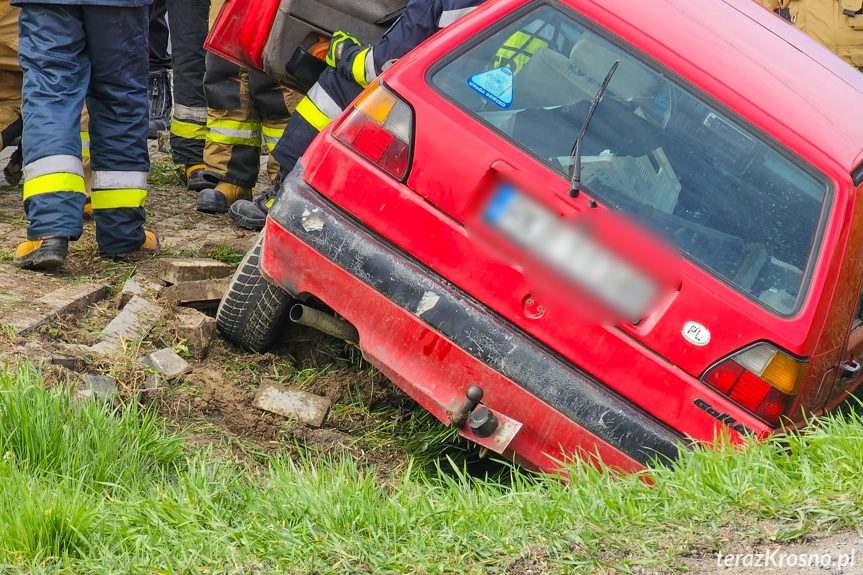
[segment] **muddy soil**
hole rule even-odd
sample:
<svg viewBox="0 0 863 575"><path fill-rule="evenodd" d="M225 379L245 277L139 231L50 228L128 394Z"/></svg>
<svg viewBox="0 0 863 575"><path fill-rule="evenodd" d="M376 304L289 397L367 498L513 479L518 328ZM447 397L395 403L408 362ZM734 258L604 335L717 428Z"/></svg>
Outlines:
<svg viewBox="0 0 863 575"><path fill-rule="evenodd" d="M407 417L420 407L362 360L358 351L326 336L295 331L290 338L278 343L270 354L248 354L217 337L204 358L185 357L192 369L184 378L161 389L153 404L179 429L187 431L191 441L227 446L238 458L247 459L278 453L295 454L310 451L326 454L347 454L392 473L407 462L407 454L373 436L371 431L387 422L378 420L381 406L387 417ZM33 300L66 284L87 282L108 285L109 296L81 313L63 315L24 337L15 337L7 331L0 333L0 353L42 362L61 353L72 361L71 371L44 364L46 385L76 383L76 373L90 373L117 377L121 391L136 389L128 379L138 377L117 367L144 353L168 346L182 352L182 342L175 334L176 309L164 300L157 300L166 310L160 322L137 349L128 349L123 356L100 358L80 352L75 346L97 344L100 332L120 311L119 293L126 279L133 275L155 279L158 259L169 257L214 257L235 265L251 245L256 233L233 226L226 215L206 215L195 210L196 193L184 188L182 171L151 142L151 169L147 202L147 228L158 233L163 251L160 258L135 257L116 263L98 257L93 221L84 221L84 235L71 245L65 269L51 274L17 270L11 262L15 247L26 238L26 225L21 198L22 185L9 186L0 172L0 317L23 310L40 310ZM331 399L333 403L324 428L317 430L251 406L258 386L264 378L279 381ZM263 169L255 193L267 190L268 183ZM11 148L0 153L0 167L5 166Z"/></svg>

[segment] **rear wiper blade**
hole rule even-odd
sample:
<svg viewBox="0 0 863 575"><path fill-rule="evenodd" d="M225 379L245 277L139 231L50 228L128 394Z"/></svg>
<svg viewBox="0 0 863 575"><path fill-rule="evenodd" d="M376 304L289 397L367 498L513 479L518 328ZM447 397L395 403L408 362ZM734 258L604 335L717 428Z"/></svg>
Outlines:
<svg viewBox="0 0 863 575"><path fill-rule="evenodd" d="M581 188L581 145L587 129L598 105L608 85L620 62L617 59L607 74L600 88L594 97L578 136L575 142L570 157L570 161L574 160L570 191L569 196L574 198L578 196Z"/></svg>

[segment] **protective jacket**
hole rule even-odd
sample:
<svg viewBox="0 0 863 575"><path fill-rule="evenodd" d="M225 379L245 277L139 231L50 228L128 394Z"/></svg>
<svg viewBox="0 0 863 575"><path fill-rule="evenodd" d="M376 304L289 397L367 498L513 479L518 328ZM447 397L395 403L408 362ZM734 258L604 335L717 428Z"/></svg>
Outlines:
<svg viewBox="0 0 863 575"><path fill-rule="evenodd" d="M854 67L863 68L863 0L756 0L770 10L778 8L787 9L791 22L798 28Z"/></svg>
<svg viewBox="0 0 863 575"><path fill-rule="evenodd" d="M92 205L96 224L96 239L101 253L107 255L121 254L139 249L145 241L143 226L149 164L146 136L147 132L148 13L147 0L84 0L36 3L28 0L14 0L21 8L20 19L19 59L24 72L23 95L24 209L30 221L27 233L30 240L54 236L76 239L82 234L82 214L86 200L82 161L82 141L78 128L85 99L90 117L89 151L93 175Z"/></svg>
<svg viewBox="0 0 863 575"><path fill-rule="evenodd" d="M368 47L353 45L344 48L336 67L327 69L296 108L296 112L275 149L273 154L282 166L290 170L317 134L342 112L359 94L366 87L391 64L408 53L439 30L453 23L482 4L486 0L411 0L400 18L378 43Z"/></svg>

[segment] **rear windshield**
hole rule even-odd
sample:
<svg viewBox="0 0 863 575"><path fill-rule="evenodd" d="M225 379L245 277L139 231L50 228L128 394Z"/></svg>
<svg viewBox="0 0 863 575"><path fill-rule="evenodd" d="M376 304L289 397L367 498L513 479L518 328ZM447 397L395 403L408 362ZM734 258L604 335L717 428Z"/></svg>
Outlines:
<svg viewBox="0 0 863 575"><path fill-rule="evenodd" d="M582 183L589 194L607 205L639 217L668 236L689 259L781 315L792 314L802 300L807 267L814 258L819 223L829 187L769 139L713 105L704 96L646 65L638 58L576 22L574 18L546 4L489 37L436 72L432 80L437 89L569 179L572 169L571 151L592 100L615 61L621 61L594 116L582 144Z"/></svg>

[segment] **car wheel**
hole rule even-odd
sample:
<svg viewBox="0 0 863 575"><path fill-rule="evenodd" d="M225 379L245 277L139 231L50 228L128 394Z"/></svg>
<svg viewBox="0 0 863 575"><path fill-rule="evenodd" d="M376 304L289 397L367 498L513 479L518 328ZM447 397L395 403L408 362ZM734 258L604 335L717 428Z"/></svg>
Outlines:
<svg viewBox="0 0 863 575"><path fill-rule="evenodd" d="M217 314L217 327L226 339L247 350L259 353L265 352L274 342L276 336L285 331L280 328L285 325L286 311L294 302L293 298L281 289L267 281L260 273L260 261L264 235L263 230L257 238L238 266L220 303Z"/></svg>

